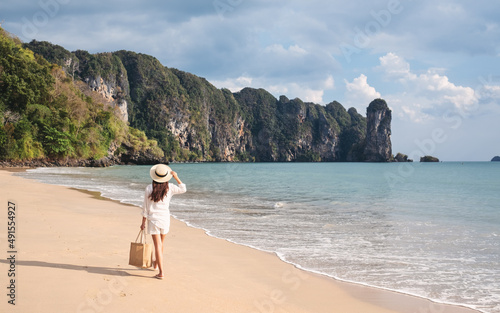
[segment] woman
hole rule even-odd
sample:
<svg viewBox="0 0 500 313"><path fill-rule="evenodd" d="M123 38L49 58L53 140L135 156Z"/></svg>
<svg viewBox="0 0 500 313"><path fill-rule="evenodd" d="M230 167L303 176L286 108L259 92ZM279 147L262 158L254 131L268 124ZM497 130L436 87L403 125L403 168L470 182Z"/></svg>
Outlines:
<svg viewBox="0 0 500 313"><path fill-rule="evenodd" d="M159 279L164 279L163 264L163 245L164 239L169 230L170 224L170 216L169 205L171 197L175 194L180 194L186 192L186 186L178 177L176 172L172 171L169 166L162 164L157 164L151 168L150 175L153 180L152 184L146 187L143 205L141 231L146 227L146 219L148 222L147 233L152 235L155 249L156 261L155 259L154 267L159 269L159 273L155 277ZM178 186L167 183L173 177L177 182Z"/></svg>

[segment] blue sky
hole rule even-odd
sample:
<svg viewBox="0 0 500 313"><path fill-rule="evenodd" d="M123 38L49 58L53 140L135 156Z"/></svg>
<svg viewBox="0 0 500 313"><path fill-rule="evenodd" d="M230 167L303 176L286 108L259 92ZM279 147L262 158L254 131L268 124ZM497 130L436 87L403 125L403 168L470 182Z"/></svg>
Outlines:
<svg viewBox="0 0 500 313"><path fill-rule="evenodd" d="M362 0L358 1L318 0L220 0L146 1L3 0L0 5L0 21L5 29L25 41L46 40L71 50L82 49L93 53L114 51L124 49L153 55L168 67L174 67L204 77L218 87L236 91L244 87L265 88L277 97L283 95L321 104L338 101L347 108L354 107L364 116L371 100L380 97L386 100L393 113L392 133L393 153L402 152L415 159L424 154L431 154L445 161L488 161L500 151L500 1Z"/></svg>

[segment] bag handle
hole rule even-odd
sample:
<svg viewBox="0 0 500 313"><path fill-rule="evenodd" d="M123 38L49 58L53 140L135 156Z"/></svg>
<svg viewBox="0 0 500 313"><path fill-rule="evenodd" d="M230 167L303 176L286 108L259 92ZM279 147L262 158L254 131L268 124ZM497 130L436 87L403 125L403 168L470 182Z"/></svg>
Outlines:
<svg viewBox="0 0 500 313"><path fill-rule="evenodd" d="M137 243L140 236L140 243L146 243L146 237L147 237L143 229L141 229L138 234L135 241Z"/></svg>

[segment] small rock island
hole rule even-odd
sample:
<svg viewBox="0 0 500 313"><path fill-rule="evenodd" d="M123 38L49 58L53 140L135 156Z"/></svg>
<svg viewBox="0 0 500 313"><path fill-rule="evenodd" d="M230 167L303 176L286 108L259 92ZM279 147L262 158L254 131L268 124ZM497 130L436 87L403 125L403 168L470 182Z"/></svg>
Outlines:
<svg viewBox="0 0 500 313"><path fill-rule="evenodd" d="M427 156L429 155L425 156L424 156L420 158L420 162L439 162L439 159L435 157L431 156Z"/></svg>

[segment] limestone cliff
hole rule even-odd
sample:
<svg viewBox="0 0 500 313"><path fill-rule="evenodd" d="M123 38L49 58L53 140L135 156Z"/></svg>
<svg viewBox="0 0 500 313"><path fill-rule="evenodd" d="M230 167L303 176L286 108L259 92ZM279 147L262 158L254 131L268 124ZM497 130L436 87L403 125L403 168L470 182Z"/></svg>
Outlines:
<svg viewBox="0 0 500 313"><path fill-rule="evenodd" d="M378 99L370 104L366 118L357 113L353 107L347 111L340 103L334 101L324 106L282 96L278 99L264 89L245 88L239 92L233 93L226 89L218 89L203 78L176 69L165 67L154 57L127 51L93 54L81 50L70 52L61 47L44 42L34 42L25 45L50 61L59 64L67 74L101 96L101 102L116 108L117 115L133 127L145 132L148 138L155 139L168 160L185 161L372 161L384 162L391 158L390 126L392 114L384 100Z"/></svg>
<svg viewBox="0 0 500 313"><path fill-rule="evenodd" d="M128 117L127 100L120 97L121 92L122 94L121 86L117 85L116 81L112 80L104 80L100 75L95 77L87 77L85 81L91 89L91 90L95 91L101 95L105 102L104 103L115 108L120 119L124 121L128 121Z"/></svg>
<svg viewBox="0 0 500 313"><path fill-rule="evenodd" d="M364 151L365 161L370 162L389 162L392 156L392 148L390 136L391 136L391 126L392 114L385 101L381 99L376 99L371 102L367 109L367 126L366 145Z"/></svg>

